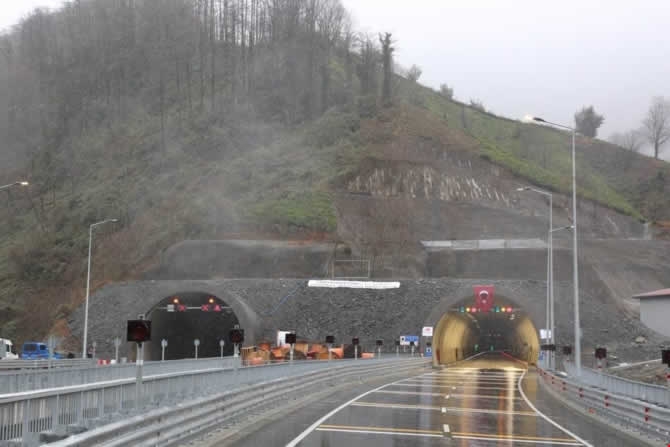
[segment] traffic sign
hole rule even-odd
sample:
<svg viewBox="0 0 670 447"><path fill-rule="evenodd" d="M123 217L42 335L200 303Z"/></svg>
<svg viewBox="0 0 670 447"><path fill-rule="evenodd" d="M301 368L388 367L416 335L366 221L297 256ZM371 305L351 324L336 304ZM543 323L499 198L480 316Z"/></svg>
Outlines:
<svg viewBox="0 0 670 447"><path fill-rule="evenodd" d="M335 339L334 336L330 335L327 335L325 340L326 344L333 344L335 343Z"/></svg>
<svg viewBox="0 0 670 447"><path fill-rule="evenodd" d="M432 337L433 335L433 327L431 326L426 326L428 327L423 327L422 332L422 336L427 337Z"/></svg>
<svg viewBox="0 0 670 447"><path fill-rule="evenodd" d="M151 340L151 320L128 320L127 325L127 341L140 343Z"/></svg>
<svg viewBox="0 0 670 447"><path fill-rule="evenodd" d="M288 333L286 334L285 335L285 343L291 345L297 344L296 343L296 338L297 340L296 333Z"/></svg>
<svg viewBox="0 0 670 447"><path fill-rule="evenodd" d="M607 356L607 352L606 348L601 348L596 348L595 351L595 358L600 359L605 359Z"/></svg>
<svg viewBox="0 0 670 447"><path fill-rule="evenodd" d="M359 339L358 337L354 337L353 339L352 337L352 345L357 346L359 345Z"/></svg>
<svg viewBox="0 0 670 447"><path fill-rule="evenodd" d="M169 312L174 312L175 310L175 305L173 304L168 304L166 309L168 313Z"/></svg>
<svg viewBox="0 0 670 447"><path fill-rule="evenodd" d="M417 345L419 341L419 336L411 335L401 335L400 338L400 345L403 346L410 346L410 342L415 342Z"/></svg>
<svg viewBox="0 0 670 447"><path fill-rule="evenodd" d="M663 349L662 352L662 363L667 365L670 366L670 349Z"/></svg>
<svg viewBox="0 0 670 447"><path fill-rule="evenodd" d="M425 349L425 357L432 357L432 347L428 346Z"/></svg>

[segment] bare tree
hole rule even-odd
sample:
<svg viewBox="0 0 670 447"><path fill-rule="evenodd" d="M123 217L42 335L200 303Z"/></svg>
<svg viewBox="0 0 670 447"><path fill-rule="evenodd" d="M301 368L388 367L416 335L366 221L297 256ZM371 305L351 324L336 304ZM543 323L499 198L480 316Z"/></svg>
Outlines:
<svg viewBox="0 0 670 447"><path fill-rule="evenodd" d="M670 139L670 101L661 96L653 98L649 109L647 115L643 121L643 125L645 129L647 139L654 148L654 156L658 160L661 147Z"/></svg>
<svg viewBox="0 0 670 447"><path fill-rule="evenodd" d="M478 99L470 99L470 106L475 109L480 111L484 112L487 110L486 109L482 101Z"/></svg>
<svg viewBox="0 0 670 447"><path fill-rule="evenodd" d="M613 134L609 137L608 141L630 151L638 154L644 142L644 136L641 131L637 130L632 130L622 133L617 133Z"/></svg>
<svg viewBox="0 0 670 447"><path fill-rule="evenodd" d="M412 82L418 82L418 81L422 74L422 69L416 65L412 65L408 71L407 74L407 79L411 81Z"/></svg>
<svg viewBox="0 0 670 447"><path fill-rule="evenodd" d="M387 106L391 104L391 84L393 73L393 66L392 59L394 50L391 33L386 33L383 35L380 34L379 38L382 49L383 78L382 97L382 103Z"/></svg>
<svg viewBox="0 0 670 447"><path fill-rule="evenodd" d="M445 85L444 83L440 85L440 95L446 98L451 99L453 98L453 88L450 88L446 83Z"/></svg>

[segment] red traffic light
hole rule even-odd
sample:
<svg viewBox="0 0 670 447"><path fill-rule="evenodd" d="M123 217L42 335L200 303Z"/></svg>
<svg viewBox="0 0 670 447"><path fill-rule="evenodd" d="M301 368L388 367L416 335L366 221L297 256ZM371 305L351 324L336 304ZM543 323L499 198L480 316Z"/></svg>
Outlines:
<svg viewBox="0 0 670 447"><path fill-rule="evenodd" d="M229 338L231 343L236 344L242 344L244 341L244 330L242 329L231 329L229 333Z"/></svg>
<svg viewBox="0 0 670 447"><path fill-rule="evenodd" d="M132 342L140 343L151 340L151 321L147 320L128 320L127 325L127 341Z"/></svg>
<svg viewBox="0 0 670 447"><path fill-rule="evenodd" d="M291 345L292 345L296 344L297 338L296 334L294 333L287 333L285 336L285 343Z"/></svg>

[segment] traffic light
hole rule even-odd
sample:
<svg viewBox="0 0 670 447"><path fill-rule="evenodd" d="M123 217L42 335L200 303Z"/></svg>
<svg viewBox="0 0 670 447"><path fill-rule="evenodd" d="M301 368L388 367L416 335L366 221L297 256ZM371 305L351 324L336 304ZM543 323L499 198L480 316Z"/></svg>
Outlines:
<svg viewBox="0 0 670 447"><path fill-rule="evenodd" d="M287 333L285 336L285 343L291 345L295 344L297 338L295 333Z"/></svg>
<svg viewBox="0 0 670 447"><path fill-rule="evenodd" d="M151 320L128 320L127 325L127 341L132 342L140 343L152 340L151 339Z"/></svg>
<svg viewBox="0 0 670 447"><path fill-rule="evenodd" d="M357 346L359 345L359 339L358 337L354 337L353 339L352 337L352 345Z"/></svg>
<svg viewBox="0 0 670 447"><path fill-rule="evenodd" d="M595 358L600 359L605 359L607 356L607 352L606 348L596 348L595 351Z"/></svg>
<svg viewBox="0 0 670 447"><path fill-rule="evenodd" d="M566 345L568 346L563 346L563 354L567 356L571 355L572 353L572 346Z"/></svg>
<svg viewBox="0 0 670 447"><path fill-rule="evenodd" d="M215 303L215 299L212 297L211 296L208 300L209 305L210 304L214 304Z"/></svg>
<svg viewBox="0 0 670 447"><path fill-rule="evenodd" d="M325 339L326 344L333 344L335 343L335 339L334 336L330 335L327 335Z"/></svg>
<svg viewBox="0 0 670 447"><path fill-rule="evenodd" d="M242 344L244 341L244 331L243 329L235 328L236 329L231 329L229 333L229 339L232 344Z"/></svg>
<svg viewBox="0 0 670 447"><path fill-rule="evenodd" d="M376 342L376 346L380 347L383 346L383 340L381 339L377 339Z"/></svg>
<svg viewBox="0 0 670 447"><path fill-rule="evenodd" d="M201 311L205 312L209 312L210 309L210 305L208 304L202 304L201 307Z"/></svg>
<svg viewBox="0 0 670 447"><path fill-rule="evenodd" d="M172 300L173 304L179 304L179 302L180 302L178 297L174 297Z"/></svg>
<svg viewBox="0 0 670 447"><path fill-rule="evenodd" d="M177 311L180 312L186 312L187 308L186 305L182 304L178 304L177 307Z"/></svg>
<svg viewBox="0 0 670 447"><path fill-rule="evenodd" d="M670 349L663 349L662 352L662 363L670 366Z"/></svg>

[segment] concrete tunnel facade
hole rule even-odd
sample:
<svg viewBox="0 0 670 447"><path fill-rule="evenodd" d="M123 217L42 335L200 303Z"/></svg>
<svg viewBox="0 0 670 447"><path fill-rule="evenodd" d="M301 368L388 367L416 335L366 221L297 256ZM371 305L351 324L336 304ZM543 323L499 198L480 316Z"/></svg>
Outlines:
<svg viewBox="0 0 670 447"><path fill-rule="evenodd" d="M219 301L230 306L233 318L228 324L238 323L245 331L245 345L253 345L262 340L275 340L276 330L296 330L299 337L313 341L323 340L326 335L334 335L337 343L350 343L352 337L359 337L364 348L373 349L375 340L381 337L385 342L385 350L394 352L394 341L401 335L420 335L422 326L434 326L433 347L441 350L441 363L461 358L474 339L476 326L451 310L468 300L474 304L473 285L492 284L496 289L496 304L510 305L519 310L514 324L500 327L508 332L505 337L507 347L518 352L525 342L530 347L524 356L532 362L537 356L537 328L544 327L546 292L546 282L530 280L498 280L416 279L400 280L400 288L387 290L351 289L329 289L308 287L305 279L228 279L193 281L141 281L108 285L91 296L89 320L89 340L97 342L97 350L100 358L114 358L113 338L120 337L125 341L125 320L135 318L167 303L170 297L185 295L215 297ZM83 324L83 305L74 313L69 322L73 337L81 339ZM219 326L204 336L203 344L227 335L227 328ZM569 288L556 284L556 302L569 301ZM119 356L133 358L133 345L123 343ZM176 333L188 331L187 327L174 322L172 329ZM150 359L160 359L160 352L156 350ZM449 349L460 348L459 354L450 354ZM189 339L191 334L180 334ZM151 343L158 350L159 344Z"/></svg>

